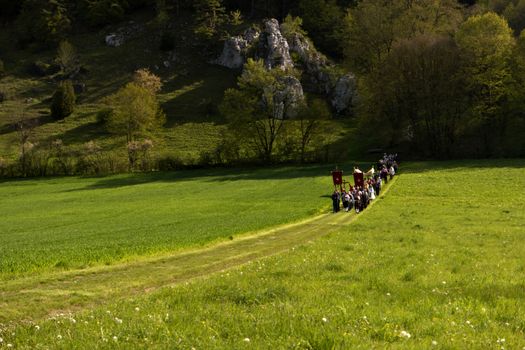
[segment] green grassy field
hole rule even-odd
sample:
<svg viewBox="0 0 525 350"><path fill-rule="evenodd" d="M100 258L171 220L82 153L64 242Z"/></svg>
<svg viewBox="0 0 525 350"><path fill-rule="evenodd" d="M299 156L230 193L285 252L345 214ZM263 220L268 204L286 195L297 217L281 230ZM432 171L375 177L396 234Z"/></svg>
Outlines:
<svg viewBox="0 0 525 350"><path fill-rule="evenodd" d="M309 167L305 168L284 168L261 170L204 170L173 173L124 175L104 178L70 178L0 182L0 211L2 215L0 226L0 279L9 279L22 274L32 274L56 270L81 268L131 259L136 256L158 254L189 247L202 245L244 233L297 220L317 213L329 204L327 199L322 197L329 189L328 167Z"/></svg>
<svg viewBox="0 0 525 350"><path fill-rule="evenodd" d="M525 215L524 160L482 161L407 164L389 192L355 220L318 240L295 247L282 254L256 260L226 271L161 290L145 296L135 295L103 306L26 323L0 326L4 347L8 342L18 348L106 348L110 349L151 348L242 349L247 348L346 349L351 348L522 349L525 345ZM346 213L331 216L336 221Z"/></svg>

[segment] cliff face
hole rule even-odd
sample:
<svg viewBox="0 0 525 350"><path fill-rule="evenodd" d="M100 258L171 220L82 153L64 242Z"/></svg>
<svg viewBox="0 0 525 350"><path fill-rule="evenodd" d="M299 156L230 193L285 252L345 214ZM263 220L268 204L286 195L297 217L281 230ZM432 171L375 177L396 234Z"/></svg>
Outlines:
<svg viewBox="0 0 525 350"><path fill-rule="evenodd" d="M293 68L297 68L303 72L302 82L288 75L282 82L286 87L284 91L291 95L290 99L295 101L304 100L303 89L325 95L330 102L336 114L351 114L357 98L356 81L355 76L351 73L332 73L337 67L315 48L307 37L299 33L292 33L287 38L283 35L281 27L276 19L268 19L263 22L263 31L259 32L251 28L241 35L227 39L224 44L223 50L219 58L214 63L233 69L240 69L249 57L263 60L267 69L279 69L286 71ZM292 59L292 55L297 56L297 63Z"/></svg>

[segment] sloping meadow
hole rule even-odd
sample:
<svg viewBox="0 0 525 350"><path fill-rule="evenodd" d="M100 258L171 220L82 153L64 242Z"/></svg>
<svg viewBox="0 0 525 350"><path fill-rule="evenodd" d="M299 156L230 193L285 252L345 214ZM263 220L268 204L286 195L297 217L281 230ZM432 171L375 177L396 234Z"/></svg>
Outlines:
<svg viewBox="0 0 525 350"><path fill-rule="evenodd" d="M96 178L65 178L7 181L0 184L0 211L2 215L0 222L0 280L43 273L70 270L133 260L139 257L164 254L190 247L198 247L245 233L310 217L329 205L330 185L329 169L325 167L292 168L212 170L201 170L167 173L135 174Z"/></svg>
<svg viewBox="0 0 525 350"><path fill-rule="evenodd" d="M255 261L237 268L153 293L75 314L67 314L1 331L4 346L8 343L18 348L76 348L209 349L288 348L307 349L406 348L473 349L503 348L522 349L525 345L525 180L523 173L525 161L497 161L406 164L393 187L371 208L360 214L354 223L312 243L293 248L283 254Z"/></svg>

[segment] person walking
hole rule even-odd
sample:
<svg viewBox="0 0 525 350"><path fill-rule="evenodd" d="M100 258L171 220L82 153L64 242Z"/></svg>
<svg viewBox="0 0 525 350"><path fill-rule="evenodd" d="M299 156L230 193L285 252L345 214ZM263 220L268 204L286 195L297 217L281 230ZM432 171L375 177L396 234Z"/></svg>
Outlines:
<svg viewBox="0 0 525 350"><path fill-rule="evenodd" d="M388 182L388 171L386 167L387 166L383 166L382 170L381 171L381 179L386 182L384 183L387 184Z"/></svg>
<svg viewBox="0 0 525 350"><path fill-rule="evenodd" d="M380 195L382 183L381 177L378 177L375 183L375 189L376 197L378 197Z"/></svg>
<svg viewBox="0 0 525 350"><path fill-rule="evenodd" d="M346 190L343 190L343 193L342 191L341 196L343 208L345 212L348 211L348 199Z"/></svg>
<svg viewBox="0 0 525 350"><path fill-rule="evenodd" d="M339 212L340 206L340 195L339 191L335 190L334 191L331 197L333 202L333 213L335 213Z"/></svg>

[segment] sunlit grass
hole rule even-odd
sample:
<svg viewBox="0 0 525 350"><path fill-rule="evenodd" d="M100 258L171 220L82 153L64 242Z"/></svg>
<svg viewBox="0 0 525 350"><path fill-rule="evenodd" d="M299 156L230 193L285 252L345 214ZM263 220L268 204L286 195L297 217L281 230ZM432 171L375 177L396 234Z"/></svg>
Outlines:
<svg viewBox="0 0 525 350"><path fill-rule="evenodd" d="M164 253L186 247L203 245L212 241L307 217L328 204L327 199L321 197L329 186L328 167L310 167L257 170L207 170L172 173L124 175L102 178L72 178L0 182L0 209L2 216L0 223L0 278L9 278L21 274L86 267L101 264L109 264L136 256Z"/></svg>
<svg viewBox="0 0 525 350"><path fill-rule="evenodd" d="M147 297L136 297L73 315L66 315L0 332L5 342L23 348L150 348L242 349L246 348L347 349L391 348L396 349L522 349L525 345L525 228L525 195L524 160L407 164L390 193L361 215L357 221L334 234L278 255L172 288L167 288Z"/></svg>

